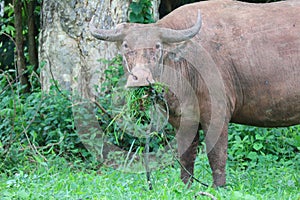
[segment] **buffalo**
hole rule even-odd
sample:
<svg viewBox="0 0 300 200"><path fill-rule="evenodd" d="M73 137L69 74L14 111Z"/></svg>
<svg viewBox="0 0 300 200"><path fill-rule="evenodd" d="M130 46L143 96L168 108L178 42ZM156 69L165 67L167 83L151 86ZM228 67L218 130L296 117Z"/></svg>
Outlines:
<svg viewBox="0 0 300 200"><path fill-rule="evenodd" d="M152 24L121 23L111 30L97 28L91 21L90 26L91 33L96 39L113 42L118 42L128 74L127 87L137 87L150 85L158 81L165 83L170 89L166 96L170 109L170 123L179 131L176 135L180 160L183 166L181 170L181 178L184 183L188 183L193 172L199 138L198 130L202 129L205 134L206 149L213 178L213 186L218 187L226 184L226 178L225 167L227 158L228 134L228 126L229 122L262 127L282 127L300 124L300 1L285 1L267 4L253 4L229 0L214 0L184 5L175 10L162 19Z"/></svg>

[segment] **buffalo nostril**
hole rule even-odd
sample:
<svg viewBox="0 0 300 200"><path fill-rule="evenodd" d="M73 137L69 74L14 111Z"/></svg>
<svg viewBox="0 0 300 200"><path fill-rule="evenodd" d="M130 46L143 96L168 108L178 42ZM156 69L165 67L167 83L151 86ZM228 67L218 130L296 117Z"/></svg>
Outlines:
<svg viewBox="0 0 300 200"><path fill-rule="evenodd" d="M148 78L147 76L146 81L147 81L150 86L151 84L151 82Z"/></svg>

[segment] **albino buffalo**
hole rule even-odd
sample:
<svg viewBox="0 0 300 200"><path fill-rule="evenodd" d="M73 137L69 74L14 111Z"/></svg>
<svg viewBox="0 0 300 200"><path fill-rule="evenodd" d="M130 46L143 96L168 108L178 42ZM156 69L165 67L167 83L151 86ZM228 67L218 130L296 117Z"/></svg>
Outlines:
<svg viewBox="0 0 300 200"><path fill-rule="evenodd" d="M214 187L226 184L225 166L227 158L227 150L228 126L229 122L264 127L279 127L300 124L300 1L286 1L267 4L252 4L229 0L213 0L185 5L175 10L165 17L154 24L135 24L125 23L117 25L115 29L111 30L98 29L92 22L90 28L92 35L100 40L118 42L125 62L125 69L129 71L127 87L136 87L148 85L158 81L164 82L171 88L166 96L170 109L170 123L176 127L180 133L176 135L180 160L186 170L182 169L181 174L182 180L187 183L193 173L199 138L198 130L203 129L206 135L205 139L208 157L212 171ZM187 116L182 117L185 111Z"/></svg>

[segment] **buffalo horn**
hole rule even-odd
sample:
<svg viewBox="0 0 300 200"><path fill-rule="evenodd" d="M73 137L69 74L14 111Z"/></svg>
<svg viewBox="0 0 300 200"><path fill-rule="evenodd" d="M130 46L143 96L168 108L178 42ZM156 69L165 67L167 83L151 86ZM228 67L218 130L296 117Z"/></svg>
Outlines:
<svg viewBox="0 0 300 200"><path fill-rule="evenodd" d="M118 26L114 29L109 30L105 29L100 29L96 28L93 22L93 19L92 19L89 24L89 28L92 35L93 36L98 39L100 40L109 41L113 42L122 40L124 36L123 30L123 26Z"/></svg>
<svg viewBox="0 0 300 200"><path fill-rule="evenodd" d="M177 30L166 28L162 28L161 31L161 36L164 42L171 43L181 42L189 39L195 36L200 30L202 24L201 13L200 15L200 10L198 10L197 22L190 28L182 30Z"/></svg>

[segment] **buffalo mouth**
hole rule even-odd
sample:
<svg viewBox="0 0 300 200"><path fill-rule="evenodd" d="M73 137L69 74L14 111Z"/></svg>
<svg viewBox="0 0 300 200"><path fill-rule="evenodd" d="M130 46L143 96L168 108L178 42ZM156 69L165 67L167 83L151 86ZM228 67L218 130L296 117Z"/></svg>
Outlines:
<svg viewBox="0 0 300 200"><path fill-rule="evenodd" d="M152 74L148 68L142 67L135 67L130 73L127 79L126 87L128 88L133 87L137 87L150 86L150 85L155 83L155 82L153 78Z"/></svg>

